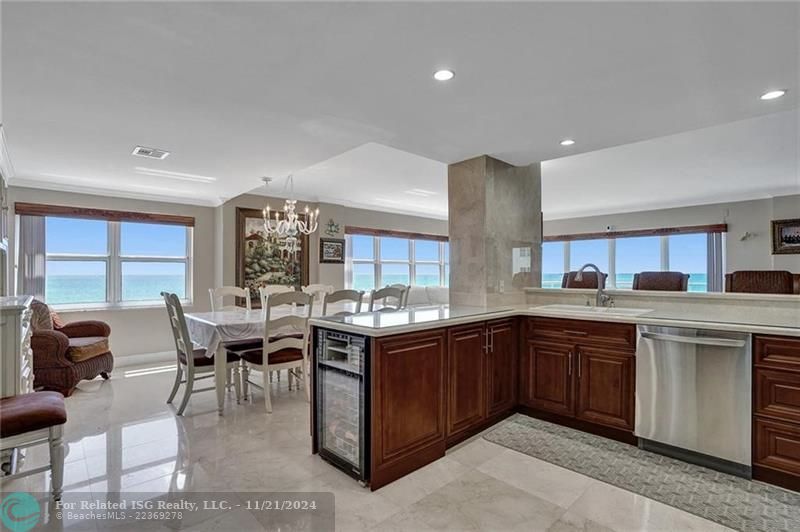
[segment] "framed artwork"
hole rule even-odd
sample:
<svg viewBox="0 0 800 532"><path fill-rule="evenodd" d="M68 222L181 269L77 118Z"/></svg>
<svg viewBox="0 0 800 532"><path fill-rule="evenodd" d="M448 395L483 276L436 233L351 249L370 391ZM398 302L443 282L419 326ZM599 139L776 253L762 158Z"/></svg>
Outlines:
<svg viewBox="0 0 800 532"><path fill-rule="evenodd" d="M343 264L345 261L345 239L320 238L319 261L321 263L328 263Z"/></svg>
<svg viewBox="0 0 800 532"><path fill-rule="evenodd" d="M268 235L264 229L262 211L257 209L236 208L236 286L244 287L250 290L253 308L260 308L259 288L268 285L279 285L292 286L297 289L308 284L309 273L308 244L308 235L299 238L300 251L291 255L281 251L282 240L273 235ZM301 219L305 218L305 214L299 214Z"/></svg>
<svg viewBox="0 0 800 532"><path fill-rule="evenodd" d="M782 220L772 220L772 254L800 254L800 219L786 219Z"/></svg>

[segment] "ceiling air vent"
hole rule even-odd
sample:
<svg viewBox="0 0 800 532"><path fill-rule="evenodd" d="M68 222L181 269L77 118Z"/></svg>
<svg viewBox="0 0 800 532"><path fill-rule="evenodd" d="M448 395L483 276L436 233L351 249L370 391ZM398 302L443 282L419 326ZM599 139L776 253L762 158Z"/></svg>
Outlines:
<svg viewBox="0 0 800 532"><path fill-rule="evenodd" d="M159 149L140 146L136 146L133 151L131 155L139 156L152 159L163 160L171 153L167 151Z"/></svg>

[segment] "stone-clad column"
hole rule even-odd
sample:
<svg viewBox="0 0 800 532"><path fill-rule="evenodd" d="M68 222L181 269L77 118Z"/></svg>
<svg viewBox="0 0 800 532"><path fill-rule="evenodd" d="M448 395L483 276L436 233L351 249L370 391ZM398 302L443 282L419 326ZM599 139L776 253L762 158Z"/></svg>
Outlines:
<svg viewBox="0 0 800 532"><path fill-rule="evenodd" d="M516 167L485 155L450 165L448 169L449 231L450 245L450 302L454 305L469 305L490 306L525 303L523 288L527 286L541 286L541 175L539 162L523 167Z"/></svg>

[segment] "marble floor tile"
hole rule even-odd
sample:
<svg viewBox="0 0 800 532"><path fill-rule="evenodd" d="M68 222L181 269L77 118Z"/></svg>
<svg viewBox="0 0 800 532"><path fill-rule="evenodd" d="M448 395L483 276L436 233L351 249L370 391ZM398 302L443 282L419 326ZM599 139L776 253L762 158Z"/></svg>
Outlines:
<svg viewBox="0 0 800 532"><path fill-rule="evenodd" d="M504 449L501 453L479 466L478 470L552 503L567 508L580 497L593 480L588 477L549 463L517 452L512 450Z"/></svg>
<svg viewBox="0 0 800 532"><path fill-rule="evenodd" d="M334 494L336 531L378 530L465 530L550 530L555 532L625 530L722 530L719 526L680 511L509 450L480 438L473 438L452 449L443 458L373 493L310 452L309 407L302 390L288 390L286 379L271 385L274 412L270 416L264 411L263 392L256 390L254 401L237 404L230 392L223 417L217 414L214 393L194 394L184 417L175 417L175 406L164 403L174 377L174 371L144 372L121 368L107 381L86 382L66 401L69 419L64 434L69 448L65 469L65 493L90 492L98 498L117 491L131 497L202 492L246 492L263 491L328 492ZM265 528L264 516L241 509L197 515L179 525L183 530L261 530ZM49 492L50 473L44 473L5 483L2 491ZM46 446L29 452L26 468L48 462ZM92 523L66 523L64 530L98 530ZM172 530L162 524L152 523L143 529Z"/></svg>
<svg viewBox="0 0 800 532"><path fill-rule="evenodd" d="M713 532L730 531L726 527L661 503L601 482L593 480L589 487L583 493L569 508L569 513L585 518L618 531L696 531Z"/></svg>

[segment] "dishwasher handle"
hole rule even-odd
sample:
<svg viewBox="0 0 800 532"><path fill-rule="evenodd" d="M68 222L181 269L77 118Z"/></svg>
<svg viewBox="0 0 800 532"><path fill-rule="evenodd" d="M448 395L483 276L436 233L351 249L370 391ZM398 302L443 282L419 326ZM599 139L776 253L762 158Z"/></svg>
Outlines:
<svg viewBox="0 0 800 532"><path fill-rule="evenodd" d="M639 332L643 338L651 340L689 344L725 347L738 348L744 347L747 343L743 340L723 338L703 337L691 337L667 334L647 332Z"/></svg>

